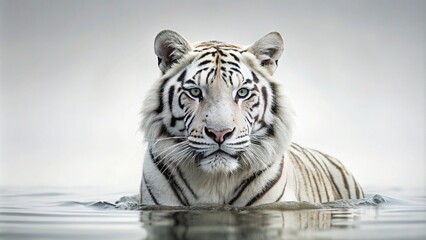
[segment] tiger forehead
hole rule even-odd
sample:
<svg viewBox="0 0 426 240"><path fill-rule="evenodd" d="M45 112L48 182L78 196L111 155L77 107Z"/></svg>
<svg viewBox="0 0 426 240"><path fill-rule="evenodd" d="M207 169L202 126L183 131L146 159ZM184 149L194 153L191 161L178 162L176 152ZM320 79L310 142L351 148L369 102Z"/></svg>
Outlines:
<svg viewBox="0 0 426 240"><path fill-rule="evenodd" d="M217 85L228 87L235 87L247 82L247 79L252 77L251 71L244 65L241 59L243 58L242 53L246 51L246 50L238 46L226 43L215 41L211 41L207 42L204 42L193 44L193 50L196 54L196 56L192 61L192 63L188 69L188 75L187 73L188 80L186 83L196 84L204 86L210 85L214 83L219 83ZM248 80L249 83L252 80Z"/></svg>
<svg viewBox="0 0 426 240"><path fill-rule="evenodd" d="M217 41L204 41L206 42L202 42L194 44L195 51L201 51L206 50L211 48L215 48L217 50L232 50L241 51L242 49L240 46L228 43Z"/></svg>

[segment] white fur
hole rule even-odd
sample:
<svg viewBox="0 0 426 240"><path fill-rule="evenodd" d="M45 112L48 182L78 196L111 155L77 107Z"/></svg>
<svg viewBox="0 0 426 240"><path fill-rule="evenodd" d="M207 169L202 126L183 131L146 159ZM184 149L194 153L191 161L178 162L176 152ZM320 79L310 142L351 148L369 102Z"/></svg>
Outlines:
<svg viewBox="0 0 426 240"><path fill-rule="evenodd" d="M239 48L243 52L239 53L241 75L235 76L234 81L243 81L242 76L247 79L254 79L254 73L260 81L256 86L262 89L267 88L267 95L259 95L259 102L263 103L259 109L264 107L263 96L267 97L266 111L258 111L265 124L273 126L274 134L265 138L267 129L258 123L250 126L245 119L246 113L243 109L248 102L234 100L238 88L225 86L221 79L215 79L211 85L197 85L205 98L202 102L187 95L180 95L179 101L186 102L186 111L194 112L190 130L185 124L189 121L176 123L174 127L169 127L171 116L179 116L183 111L175 107L172 112L168 104L169 98L177 96L164 93L160 99L159 93L162 86L165 90L181 88L177 83L180 75L194 76L200 69L196 59L200 54L196 50L201 49L210 43L198 43L191 45L176 33L168 31L156 39L156 46L166 41L169 46L175 47L181 56L176 64L159 66L164 73L152 88L143 105L143 120L141 125L148 147L144 162L143 177L141 185L141 204L179 205L230 204L237 206L256 205L278 201L292 201L299 200L316 201L325 199L334 200L336 191L330 176L334 177L339 183L338 190L344 191L342 185L344 180L338 168L326 165L328 160L323 155L310 159L297 147L290 148L294 120L292 107L281 89L281 84L272 77L278 59L284 49L282 39L278 33L270 33L248 48ZM206 128L220 131L227 129L234 129L233 134L223 143L219 145L205 132ZM324 186L317 186L319 192L312 194L308 181L311 177L325 180ZM325 176L316 176L318 166L332 168L332 173L320 172ZM277 106L277 116L271 111L273 100ZM359 188L354 180L348 184L353 189ZM270 84L277 87L274 100ZM254 173L258 176L244 184ZM164 126L167 127L168 136L164 136ZM272 59L265 64L261 62L268 58ZM163 108L161 112L156 112L161 104ZM208 74L202 74L199 78L206 78ZM262 194L270 182L269 190ZM305 165L307 170L300 168L300 164ZM233 59L226 59L224 64ZM256 140L262 144L256 145ZM203 156L200 160L197 154ZM179 130L185 128L184 133ZM238 159L232 155L239 155Z"/></svg>

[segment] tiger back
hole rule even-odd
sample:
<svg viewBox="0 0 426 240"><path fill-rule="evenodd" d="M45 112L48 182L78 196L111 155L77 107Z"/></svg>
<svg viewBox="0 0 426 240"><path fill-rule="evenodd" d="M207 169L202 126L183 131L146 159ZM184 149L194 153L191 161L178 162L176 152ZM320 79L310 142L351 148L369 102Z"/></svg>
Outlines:
<svg viewBox="0 0 426 240"><path fill-rule="evenodd" d="M141 204L181 206L198 205L218 205L249 206L282 201L299 201L322 202L345 198L363 198L362 189L349 172L335 159L317 151L303 148L291 142L294 121L292 108L282 91L280 83L272 77L284 48L284 43L279 33L273 32L266 35L249 47L244 47L216 41L190 43L176 32L169 30L164 30L157 35L154 45L159 67L162 73L160 78L154 85L144 102L142 128L147 145L140 191L141 195Z"/></svg>

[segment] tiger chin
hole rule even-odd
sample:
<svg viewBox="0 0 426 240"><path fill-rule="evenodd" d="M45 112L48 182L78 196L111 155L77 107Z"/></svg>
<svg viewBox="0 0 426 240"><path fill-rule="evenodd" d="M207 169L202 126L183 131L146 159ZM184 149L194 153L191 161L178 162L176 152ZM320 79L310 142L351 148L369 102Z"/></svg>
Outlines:
<svg viewBox="0 0 426 240"><path fill-rule="evenodd" d="M291 201L327 202L339 199L362 198L364 194L359 184L344 166L335 158L312 149L304 148L291 142L294 121L292 108L281 89L281 83L272 77L284 48L283 39L279 33L271 32L248 47L216 41L197 42L192 44L176 32L169 30L164 30L157 35L154 42L154 51L157 56L161 77L155 83L144 102L142 111L143 117L141 126L147 146L144 162L140 191L141 205L191 206L208 205L253 206L267 203Z"/></svg>

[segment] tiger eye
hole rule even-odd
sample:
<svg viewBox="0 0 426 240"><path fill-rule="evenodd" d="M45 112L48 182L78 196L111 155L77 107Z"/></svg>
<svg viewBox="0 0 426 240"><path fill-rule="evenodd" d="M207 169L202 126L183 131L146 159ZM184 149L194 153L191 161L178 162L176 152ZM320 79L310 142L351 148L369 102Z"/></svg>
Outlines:
<svg viewBox="0 0 426 240"><path fill-rule="evenodd" d="M193 88L189 90L190 95L195 98L200 98L202 94L202 93L201 89L197 88Z"/></svg>
<svg viewBox="0 0 426 240"><path fill-rule="evenodd" d="M243 98L247 97L248 93L249 95L249 90L246 88L242 88L238 90L237 93L237 97L239 98Z"/></svg>

